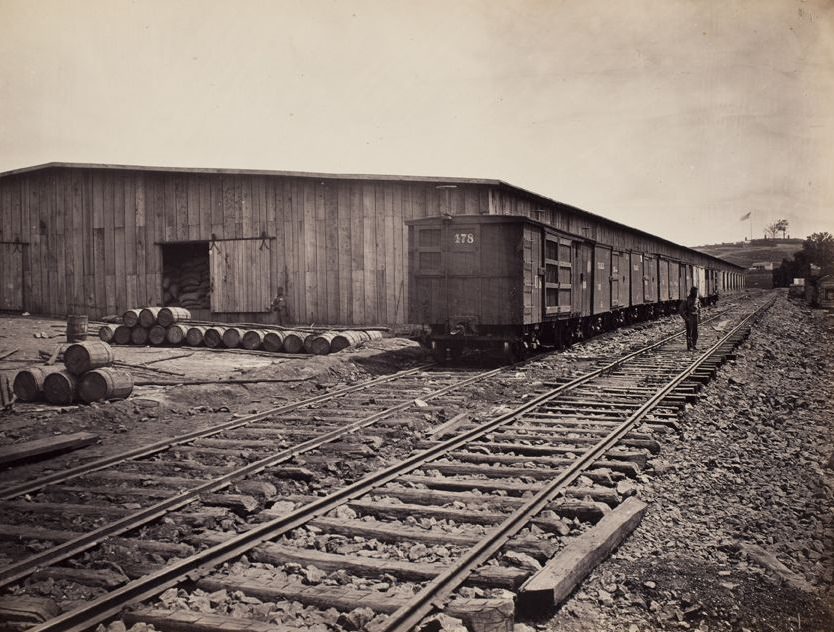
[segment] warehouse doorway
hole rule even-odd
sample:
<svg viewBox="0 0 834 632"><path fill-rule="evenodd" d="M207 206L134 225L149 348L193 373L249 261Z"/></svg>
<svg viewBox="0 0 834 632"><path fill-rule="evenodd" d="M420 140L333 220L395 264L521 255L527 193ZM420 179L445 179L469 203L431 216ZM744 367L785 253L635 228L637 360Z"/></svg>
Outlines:
<svg viewBox="0 0 834 632"><path fill-rule="evenodd" d="M209 241L161 244L163 269L162 284L163 306L184 307L190 311L193 319L206 320L210 317L211 297L211 283L209 249Z"/></svg>
<svg viewBox="0 0 834 632"><path fill-rule="evenodd" d="M23 311L24 307L23 294L24 283L23 264L24 243L19 242L0 242L0 311Z"/></svg>

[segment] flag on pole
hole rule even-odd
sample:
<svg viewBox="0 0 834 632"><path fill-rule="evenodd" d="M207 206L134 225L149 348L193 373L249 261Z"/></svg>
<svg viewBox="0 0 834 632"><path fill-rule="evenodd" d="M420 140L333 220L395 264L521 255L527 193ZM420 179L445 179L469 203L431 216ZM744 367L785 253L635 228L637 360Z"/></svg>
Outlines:
<svg viewBox="0 0 834 632"><path fill-rule="evenodd" d="M740 221L743 221L749 219L751 216L751 212L748 212L740 218Z"/></svg>

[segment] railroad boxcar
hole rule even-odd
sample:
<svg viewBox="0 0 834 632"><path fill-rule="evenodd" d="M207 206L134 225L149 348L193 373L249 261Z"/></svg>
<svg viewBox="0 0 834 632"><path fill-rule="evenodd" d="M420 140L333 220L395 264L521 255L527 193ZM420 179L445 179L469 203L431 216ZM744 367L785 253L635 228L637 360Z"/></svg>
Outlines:
<svg viewBox="0 0 834 632"><path fill-rule="evenodd" d="M425 340L439 358L456 357L466 348L495 348L516 356L543 345L563 346L573 341L619 325L675 311L679 301L694 283L707 298L712 298L705 268L652 252L636 250L624 251L522 216L500 215L448 215L409 220L409 320L424 326Z"/></svg>

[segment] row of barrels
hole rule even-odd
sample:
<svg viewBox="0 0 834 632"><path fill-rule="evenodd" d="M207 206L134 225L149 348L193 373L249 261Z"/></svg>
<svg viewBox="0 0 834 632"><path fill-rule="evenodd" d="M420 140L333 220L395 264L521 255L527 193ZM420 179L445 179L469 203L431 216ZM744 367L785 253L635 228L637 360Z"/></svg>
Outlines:
<svg viewBox="0 0 834 632"><path fill-rule="evenodd" d="M247 329L237 327L192 325L176 323L166 327L158 323L148 328L138 324L133 326L108 324L100 328L99 336L102 341L118 345L185 345L194 347L205 346L211 348L239 348L296 354L307 353L322 355L337 352L365 341L382 338L382 332L377 330L363 330L331 332L305 332L285 330Z"/></svg>
<svg viewBox="0 0 834 632"><path fill-rule="evenodd" d="M114 356L111 346L101 341L89 341L69 345L64 352L64 367L48 366L36 366L23 369L18 372L13 383L13 389L19 401L30 402L45 400L51 404L67 405L79 400L89 404L98 401L122 399L128 397L133 389L133 378L129 372L112 367Z"/></svg>

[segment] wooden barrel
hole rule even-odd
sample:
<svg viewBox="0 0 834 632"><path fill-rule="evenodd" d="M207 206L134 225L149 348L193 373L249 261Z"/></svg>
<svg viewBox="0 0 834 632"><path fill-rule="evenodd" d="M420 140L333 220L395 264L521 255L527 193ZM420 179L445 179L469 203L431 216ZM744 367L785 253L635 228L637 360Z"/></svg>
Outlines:
<svg viewBox="0 0 834 632"><path fill-rule="evenodd" d="M304 344L305 334L297 332L291 331L285 333L283 344L284 352L295 354L301 353L304 349Z"/></svg>
<svg viewBox="0 0 834 632"><path fill-rule="evenodd" d="M19 401L26 402L30 402L40 400L43 396L43 386L46 376L50 373L59 371L60 367L48 366L37 366L20 370L15 377L13 384L13 390Z"/></svg>
<svg viewBox="0 0 834 632"><path fill-rule="evenodd" d="M351 346L354 346L363 341L363 338L360 331L343 331L337 333L333 338L331 342L331 352L335 353Z"/></svg>
<svg viewBox="0 0 834 632"><path fill-rule="evenodd" d="M383 339L384 335L382 331L378 330L368 330L363 332L368 335L370 340L374 340Z"/></svg>
<svg viewBox="0 0 834 632"><path fill-rule="evenodd" d="M174 345L179 345L185 342L189 327L181 324L175 324L167 327L166 336L167 342Z"/></svg>
<svg viewBox="0 0 834 632"><path fill-rule="evenodd" d="M162 308L158 307L147 307L142 309L139 316L139 324L146 328L150 329L157 321L158 315Z"/></svg>
<svg viewBox="0 0 834 632"><path fill-rule="evenodd" d="M205 345L211 348L217 348L223 346L223 335L226 329L225 327L211 327L205 330L203 337Z"/></svg>
<svg viewBox="0 0 834 632"><path fill-rule="evenodd" d="M70 344L64 352L64 365L69 372L75 375L80 375L93 369L111 365L114 360L114 356L113 351L109 344L99 341L90 341Z"/></svg>
<svg viewBox="0 0 834 632"><path fill-rule="evenodd" d="M88 319L87 315L67 315L66 336L67 342L72 343L86 340L87 336L88 323Z"/></svg>
<svg viewBox="0 0 834 632"><path fill-rule="evenodd" d="M167 332L166 328L161 325L157 324L148 329L148 341L153 345L160 345L165 343L167 339Z"/></svg>
<svg viewBox="0 0 834 632"><path fill-rule="evenodd" d="M90 371L82 376L78 389L78 394L81 400L87 403L96 401L122 399L128 397L133 389L133 377L128 371L111 368L101 368Z"/></svg>
<svg viewBox="0 0 834 632"><path fill-rule="evenodd" d="M129 345L131 342L131 337L132 331L131 327L125 325L121 325L116 328L113 338L111 342L118 345Z"/></svg>
<svg viewBox="0 0 834 632"><path fill-rule="evenodd" d="M122 320L124 325L130 328L132 328L139 324L139 319L141 310L137 309L131 309L124 312L122 316Z"/></svg>
<svg viewBox="0 0 834 632"><path fill-rule="evenodd" d="M312 343L313 339L319 335L319 332L309 333L303 334L303 348L304 352L308 353L312 353Z"/></svg>
<svg viewBox="0 0 834 632"><path fill-rule="evenodd" d="M241 346L246 349L251 350L256 350L261 348L263 344L264 338L268 331L258 330L246 330L241 341Z"/></svg>
<svg viewBox="0 0 834 632"><path fill-rule="evenodd" d="M140 325L137 325L131 329L131 343L135 345L146 345L148 341L148 329Z"/></svg>
<svg viewBox="0 0 834 632"><path fill-rule="evenodd" d="M111 343L115 337L115 333L118 327L119 326L111 324L107 324L99 328L98 335L100 340L107 343Z"/></svg>
<svg viewBox="0 0 834 632"><path fill-rule="evenodd" d="M307 348L310 353L317 355L325 355L331 353L331 342L338 335L334 332L327 332L313 336L308 345L307 340L305 340L305 348Z"/></svg>
<svg viewBox="0 0 834 632"><path fill-rule="evenodd" d="M236 348L240 345L243 335L243 330L233 327L229 327L223 332L222 339L225 346L229 348Z"/></svg>
<svg viewBox="0 0 834 632"><path fill-rule="evenodd" d="M191 319L191 314L189 310L181 307L165 307L160 310L157 317L158 324L164 327L169 327L175 323Z"/></svg>
<svg viewBox="0 0 834 632"><path fill-rule="evenodd" d="M263 333L262 342L263 347L266 351L273 352L280 352L284 350L284 342L288 332L282 331L267 331ZM245 344L245 337L244 339L244 346Z"/></svg>
<svg viewBox="0 0 834 632"><path fill-rule="evenodd" d="M43 383L43 389L44 395L47 401L54 404L69 404L75 401L77 382L76 378L68 371L57 371L47 374Z"/></svg>
<svg viewBox="0 0 834 632"><path fill-rule="evenodd" d="M186 334L186 344L190 346L200 346L204 344L204 335L208 328L200 326L189 327Z"/></svg>

